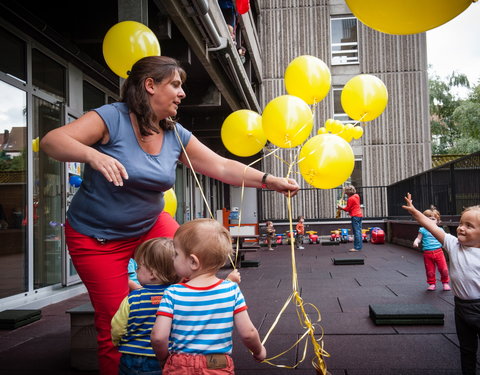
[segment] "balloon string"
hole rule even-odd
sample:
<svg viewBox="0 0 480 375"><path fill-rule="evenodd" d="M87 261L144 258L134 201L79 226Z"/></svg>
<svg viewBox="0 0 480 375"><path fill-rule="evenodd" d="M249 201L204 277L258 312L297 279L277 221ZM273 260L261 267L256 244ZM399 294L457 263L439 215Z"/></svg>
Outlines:
<svg viewBox="0 0 480 375"><path fill-rule="evenodd" d="M207 208L211 218L214 219L214 217L211 210L201 185L196 174L195 170L193 166L186 150L180 137L176 126L174 126L175 133L180 144L182 148L184 154L187 160L189 167L191 170L196 182L197 186L199 189L204 202ZM233 261L231 256L229 253L228 258L230 262L230 263L235 270L235 265L234 261Z"/></svg>

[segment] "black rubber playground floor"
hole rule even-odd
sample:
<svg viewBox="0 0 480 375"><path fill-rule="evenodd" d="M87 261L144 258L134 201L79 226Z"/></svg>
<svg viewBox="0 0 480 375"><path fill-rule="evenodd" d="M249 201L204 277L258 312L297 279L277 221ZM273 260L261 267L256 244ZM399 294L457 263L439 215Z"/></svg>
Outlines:
<svg viewBox="0 0 480 375"><path fill-rule="evenodd" d="M427 292L422 254L412 249L390 244L365 244L362 253L348 253L351 243L336 246L304 245L305 250L295 250L295 261L298 274L298 290L310 319L315 322L318 315L310 303L320 311L321 319L315 333L318 339L323 328L323 346L329 357L323 357L329 371L333 375L461 375L458 344L455 332L452 293L443 291L438 281L436 291ZM0 375L12 374L87 375L96 373L73 371L69 365L70 332L69 317L64 311L89 301L86 294L43 308L41 320L12 331L0 331ZM292 292L292 263L290 247L282 244L273 251L260 250L246 254L246 260L259 260L259 267L240 267L242 278L241 287L249 307L249 313L262 338L266 335ZM427 304L444 313L444 325L375 325L369 317L369 307L373 304ZM276 367L268 364L255 362L236 337L233 356L237 375L316 374L311 362L313 357L312 344L309 338L305 360L294 369ZM305 331L301 325L293 302L290 302L265 343L269 357L281 353L291 347ZM305 341L272 362L280 365L291 366L301 360ZM352 265L334 265L332 258L364 258L364 264Z"/></svg>

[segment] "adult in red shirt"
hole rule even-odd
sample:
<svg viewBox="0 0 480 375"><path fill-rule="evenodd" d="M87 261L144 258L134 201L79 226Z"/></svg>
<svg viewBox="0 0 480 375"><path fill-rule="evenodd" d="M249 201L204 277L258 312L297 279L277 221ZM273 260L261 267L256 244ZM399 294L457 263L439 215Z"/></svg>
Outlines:
<svg viewBox="0 0 480 375"><path fill-rule="evenodd" d="M344 210L351 216L352 229L354 237L354 248L348 251L353 252L362 251L362 220L363 216L362 211L360 204L360 196L356 194L356 190L354 186L350 185L343 190L348 197L346 206L340 206L339 204L337 208Z"/></svg>

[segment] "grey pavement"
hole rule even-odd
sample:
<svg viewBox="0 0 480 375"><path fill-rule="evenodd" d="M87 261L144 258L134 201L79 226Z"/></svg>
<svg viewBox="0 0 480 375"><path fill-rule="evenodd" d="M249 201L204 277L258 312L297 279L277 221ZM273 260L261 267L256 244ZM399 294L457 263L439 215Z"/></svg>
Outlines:
<svg viewBox="0 0 480 375"><path fill-rule="evenodd" d="M312 322L316 321L320 312L320 320L315 327L315 338L319 339L328 354L323 359L331 375L461 375L459 351L454 322L452 292L443 291L439 280L436 291L427 292L422 254L416 250L390 244L365 244L361 253L349 253L352 243L334 246L304 244L305 250L295 250L294 256L298 277L298 291L305 306L306 314ZM42 309L42 319L12 331L0 331L0 374L94 375L95 372L81 372L70 369L70 317L65 311L89 301L85 294ZM248 311L263 340L272 327L283 306L293 291L292 278L292 255L289 245L282 245L269 252L266 248L246 254L246 260L259 260L259 267L240 267L242 277L241 288L249 307ZM272 362L282 367L256 362L235 335L233 356L237 375L303 374L317 374L311 362L314 357L311 339L305 340ZM444 325L394 325L376 326L369 317L370 304L429 304L445 314ZM265 343L269 358L290 348L305 331L298 316L295 304L290 301ZM333 265L333 258L350 258L364 258L364 265ZM305 359L299 363L303 356L305 341L307 345Z"/></svg>

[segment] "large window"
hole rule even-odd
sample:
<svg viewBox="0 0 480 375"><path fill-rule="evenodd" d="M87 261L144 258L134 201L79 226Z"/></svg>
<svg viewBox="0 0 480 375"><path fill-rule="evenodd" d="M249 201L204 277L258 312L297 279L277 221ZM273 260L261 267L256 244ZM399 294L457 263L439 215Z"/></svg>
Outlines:
<svg viewBox="0 0 480 375"><path fill-rule="evenodd" d="M358 51L357 19L353 17L344 17L340 18L331 18L331 59L332 65L358 64L359 60Z"/></svg>
<svg viewBox="0 0 480 375"><path fill-rule="evenodd" d="M343 87L333 87L334 103L334 113L333 118L342 122L343 123L347 123L355 121L351 119L345 112L341 104L341 94Z"/></svg>

